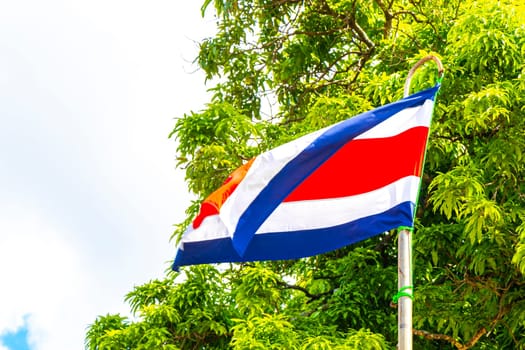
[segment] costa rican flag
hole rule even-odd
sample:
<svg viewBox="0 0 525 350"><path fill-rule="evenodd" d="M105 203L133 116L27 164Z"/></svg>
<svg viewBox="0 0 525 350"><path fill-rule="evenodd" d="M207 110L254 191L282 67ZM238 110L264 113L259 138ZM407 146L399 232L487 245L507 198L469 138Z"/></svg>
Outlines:
<svg viewBox="0 0 525 350"><path fill-rule="evenodd" d="M181 238L173 266L175 270L180 266L207 263L292 259L323 253L348 245L401 226L412 227L435 96L440 86L435 87L415 94L393 103L377 108L305 136L259 155L232 173L223 186L210 195L202 204L199 214Z"/></svg>

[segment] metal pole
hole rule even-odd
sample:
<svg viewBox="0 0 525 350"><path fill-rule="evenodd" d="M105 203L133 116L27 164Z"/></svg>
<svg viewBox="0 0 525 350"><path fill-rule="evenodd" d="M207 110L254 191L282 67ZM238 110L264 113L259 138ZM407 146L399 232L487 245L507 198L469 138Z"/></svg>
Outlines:
<svg viewBox="0 0 525 350"><path fill-rule="evenodd" d="M411 232L404 229L398 233L398 290L402 293L412 294L412 282L411 259ZM398 300L398 350L412 350L412 297L401 295Z"/></svg>
<svg viewBox="0 0 525 350"><path fill-rule="evenodd" d="M438 73L440 78L443 76L444 72L444 68L442 63L440 59L437 57L433 55L429 55L424 57L415 64L410 70L406 79L404 87L404 97L410 96L409 95L410 91L410 85L412 77L417 69L421 67L422 65L428 61L433 60L436 64L438 68Z"/></svg>
<svg viewBox="0 0 525 350"><path fill-rule="evenodd" d="M412 323L412 311L413 307L412 298L413 292L412 269L412 250L411 245L412 235L410 230L402 229L398 235L398 293L397 297L398 309L398 350L412 350L413 346ZM428 55L419 60L409 71L404 87L404 97L408 97L410 92L410 85L412 77L417 69L426 62L432 60L436 63L440 80L444 72L444 68L439 58L433 55Z"/></svg>

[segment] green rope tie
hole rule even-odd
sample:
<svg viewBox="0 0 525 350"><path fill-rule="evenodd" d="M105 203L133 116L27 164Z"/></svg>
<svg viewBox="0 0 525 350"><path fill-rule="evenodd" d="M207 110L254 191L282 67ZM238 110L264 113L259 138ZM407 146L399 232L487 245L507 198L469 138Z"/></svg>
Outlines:
<svg viewBox="0 0 525 350"><path fill-rule="evenodd" d="M402 297L408 297L413 300L413 295L412 291L413 287L414 286L408 285L399 289L399 291L393 296L392 300L393 304L397 304L399 299ZM401 226L397 228L398 232L399 232L403 230L406 230L412 233L414 232L414 228L412 227L405 226ZM410 265L412 265L412 262L410 262Z"/></svg>
<svg viewBox="0 0 525 350"><path fill-rule="evenodd" d="M397 304L399 299L402 297L408 297L413 300L413 296L412 292L413 286L408 286L410 285L402 287L393 297L392 300L393 304ZM406 291L409 290L411 291Z"/></svg>
<svg viewBox="0 0 525 350"><path fill-rule="evenodd" d="M414 232L414 228L413 227L405 226L400 226L397 228L398 232L399 232L403 230L406 230L412 233Z"/></svg>

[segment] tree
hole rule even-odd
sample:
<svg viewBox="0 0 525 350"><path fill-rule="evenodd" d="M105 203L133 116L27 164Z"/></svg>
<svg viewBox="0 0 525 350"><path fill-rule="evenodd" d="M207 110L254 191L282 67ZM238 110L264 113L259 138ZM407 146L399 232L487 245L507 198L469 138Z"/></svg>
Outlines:
<svg viewBox="0 0 525 350"><path fill-rule="evenodd" d="M188 187L200 200L219 186L231 171L258 153L358 113L400 98L406 73L417 60L431 52L441 55L447 69L436 107L421 190L414 237L414 319L415 349L525 349L525 140L523 133L525 122L525 7L520 0L497 1L333 0L205 0L202 12L214 10L217 17L217 35L202 42L196 61L214 84L212 101L201 112L191 112L178 120L171 135L178 140L178 165L185 168ZM367 241L326 254L300 260L188 267L179 274L169 273L163 281L154 280L136 288L125 297L138 319L130 320L113 314L97 318L86 333L86 349L395 349L396 340L396 310L390 303L396 288L396 232L388 232ZM413 78L413 91L432 86L436 80L435 67L425 67ZM188 208L186 221L178 225L173 236L176 240L197 213L199 200Z"/></svg>

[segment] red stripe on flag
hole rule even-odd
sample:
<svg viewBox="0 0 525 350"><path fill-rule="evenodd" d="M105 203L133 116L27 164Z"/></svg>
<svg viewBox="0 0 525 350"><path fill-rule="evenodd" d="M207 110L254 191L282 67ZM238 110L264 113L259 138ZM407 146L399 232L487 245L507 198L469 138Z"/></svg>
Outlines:
<svg viewBox="0 0 525 350"><path fill-rule="evenodd" d="M286 198L285 202L345 197L367 192L380 188L404 177L412 175L420 176L423 160L428 131L428 127L418 126L392 137L369 139L358 139L350 141L317 169Z"/></svg>

